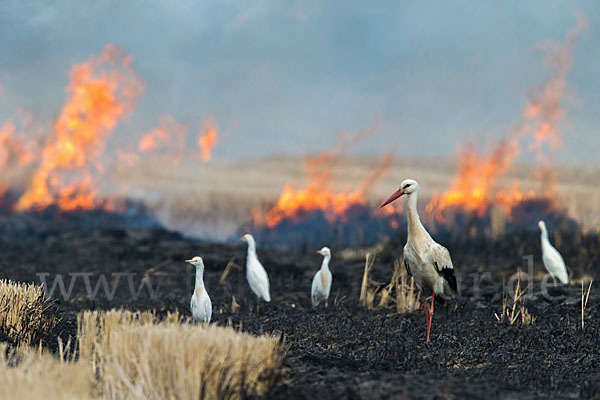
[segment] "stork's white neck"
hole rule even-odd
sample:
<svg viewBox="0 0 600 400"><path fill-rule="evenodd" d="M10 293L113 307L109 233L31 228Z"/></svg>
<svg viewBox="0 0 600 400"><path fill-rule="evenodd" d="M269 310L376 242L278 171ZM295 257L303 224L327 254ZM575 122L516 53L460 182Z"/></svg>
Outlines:
<svg viewBox="0 0 600 400"><path fill-rule="evenodd" d="M412 241L416 244L421 243L425 240L430 239L430 237L428 233L422 224L419 217L417 207L417 198L418 200L417 191L407 195L407 210L408 232L408 239Z"/></svg>
<svg viewBox="0 0 600 400"><path fill-rule="evenodd" d="M325 255L322 262L321 268L322 270L326 270L329 268L329 264L331 257L331 255Z"/></svg>

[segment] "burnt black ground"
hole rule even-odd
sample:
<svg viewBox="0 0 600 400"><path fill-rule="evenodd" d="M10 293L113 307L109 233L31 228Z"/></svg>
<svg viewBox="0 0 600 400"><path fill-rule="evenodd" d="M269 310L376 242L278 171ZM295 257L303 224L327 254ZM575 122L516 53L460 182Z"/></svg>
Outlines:
<svg viewBox="0 0 600 400"><path fill-rule="evenodd" d="M600 397L600 296L594 283L585 315L586 329L580 327L580 285L550 288L554 300L538 296L527 301L527 308L537 318L533 326L508 325L497 321L493 315L501 309L502 281L521 268L526 269L522 255L534 254L534 273L542 271L538 234L531 233L508 237L497 241L473 240L445 244L452 253L462 292L459 303L436 304L431 343L425 343L425 316L421 313L397 314L390 310L367 311L358 305L364 263L362 259L341 260L334 250L332 265L334 279L329 307L315 310L309 305L310 280L322 261L317 254L300 255L277 252L258 252L270 276L273 302L260 304L260 311L249 289L242 269L232 268L223 286L218 281L229 260L245 265L245 247L201 242L158 228L134 228L111 215L64 216L31 214L0 216L0 278L40 283L40 273L45 273L50 287L57 273L63 277L67 290L75 272L73 291L66 301L55 289L56 306L65 319L59 331L63 339L76 334L75 315L79 310L117 308L166 311L177 310L189 315L188 304L194 278L192 267L181 261L199 254L204 258L206 266L206 285L213 302L213 321L221 326L229 324L255 334L268 333L283 337L289 348L286 363L290 382L274 393L273 398L589 398ZM597 235L571 234L554 236L561 239L559 247L576 278L585 273L598 278L599 242ZM389 281L393 260L400 251L404 236L390 243L378 258L373 275L376 281ZM102 288L94 298L88 298L84 276L86 272L93 291L102 273L116 289L115 298L108 299ZM144 285L138 299L131 296L130 281L136 292L144 281L156 291L153 297ZM532 293L540 294L540 282L536 281ZM232 311L233 295L241 307ZM51 349L57 345L54 337L47 344Z"/></svg>

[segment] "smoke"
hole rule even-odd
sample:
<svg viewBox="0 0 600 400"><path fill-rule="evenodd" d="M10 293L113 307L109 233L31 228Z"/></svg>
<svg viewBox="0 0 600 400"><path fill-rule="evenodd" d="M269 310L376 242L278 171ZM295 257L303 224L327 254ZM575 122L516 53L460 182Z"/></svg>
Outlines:
<svg viewBox="0 0 600 400"><path fill-rule="evenodd" d="M581 32L588 27L588 23L584 16L578 15L575 27L568 31L564 42L547 41L539 47L546 53L545 61L553 71L543 84L534 86L527 92L527 102L522 113L522 120L519 124L517 132L521 135L531 135L533 140L529 146L529 150L536 150L539 159L543 154L543 146L548 143L551 149L555 150L562 146L563 141L561 133L561 126L565 121L564 100L568 93L567 75L571 67L576 39Z"/></svg>
<svg viewBox="0 0 600 400"><path fill-rule="evenodd" d="M492 149L488 154L481 154L473 145L458 153L458 166L455 178L449 189L441 195L435 195L427 207L428 212L438 221L444 221L449 210L457 208L483 215L492 204L497 203L506 206L508 214L513 205L529 197L534 197L538 195L534 193L520 193L518 180L513 183L511 188L503 187L502 180L514 166L518 155L524 151L528 152L535 151L539 165L533 176L539 180L542 189L539 194L547 197L552 194L554 175L549 165L543 162L547 143L552 151L562 145L562 132L565 116L563 103L568 89L567 77L572 61L576 37L587 25L587 21L582 17L578 17L576 26L568 32L563 42L548 41L541 47L546 53L545 61L551 68L551 73L542 84L531 87L527 92L527 101L523 108L521 118Z"/></svg>

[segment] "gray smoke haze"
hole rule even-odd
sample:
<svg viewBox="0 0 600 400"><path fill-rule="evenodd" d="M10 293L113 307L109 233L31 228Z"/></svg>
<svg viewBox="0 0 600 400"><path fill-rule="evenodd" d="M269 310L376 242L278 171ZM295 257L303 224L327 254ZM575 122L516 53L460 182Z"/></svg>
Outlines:
<svg viewBox="0 0 600 400"><path fill-rule="evenodd" d="M597 162L600 91L597 75L600 58L600 5L594 1L506 1L502 2L444 1L429 2L411 1L201 1L152 2L136 0L76 1L56 0L51 2L8 0L0 3L0 121L16 116L18 106L31 111L37 121L51 121L60 111L71 65L100 53L106 43L114 43L134 56L133 68L145 83L146 88L134 113L118 127L118 135L136 137L156 127L160 117L167 114L196 131L207 116L215 118L222 134L213 158L226 160L277 153L300 154L333 146L339 131L356 131L380 119L382 124L377 135L364 142L359 150L366 154L382 153L395 145L399 155L437 157L454 155L457 145L473 139L483 145L501 136L519 118L528 88L543 81L549 70L536 46L548 40L562 41L580 13L586 17L590 27L578 37L568 81L571 91L564 104L567 114L563 132L564 146L555 153L560 162L574 164Z"/></svg>

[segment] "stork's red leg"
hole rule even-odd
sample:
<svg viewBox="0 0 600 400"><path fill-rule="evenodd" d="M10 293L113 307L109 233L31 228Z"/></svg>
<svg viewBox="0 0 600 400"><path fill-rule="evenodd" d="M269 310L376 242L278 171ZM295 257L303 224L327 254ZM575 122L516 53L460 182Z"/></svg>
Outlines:
<svg viewBox="0 0 600 400"><path fill-rule="evenodd" d="M432 323L433 316L434 312L434 307L435 301L434 299L435 295L435 294L432 290L431 306L431 310L430 310L428 327L427 338L427 342L429 342L429 335Z"/></svg>
<svg viewBox="0 0 600 400"><path fill-rule="evenodd" d="M429 304L427 300L425 298L425 302L424 306L426 315L427 331L427 337L426 341L429 342L429 335L431 322L430 315Z"/></svg>

